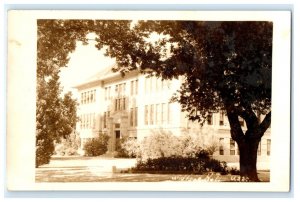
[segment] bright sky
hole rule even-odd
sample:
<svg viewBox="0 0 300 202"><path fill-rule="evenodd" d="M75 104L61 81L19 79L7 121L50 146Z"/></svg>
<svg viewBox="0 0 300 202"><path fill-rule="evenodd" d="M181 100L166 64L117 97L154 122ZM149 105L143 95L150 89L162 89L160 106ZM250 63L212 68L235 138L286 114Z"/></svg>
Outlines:
<svg viewBox="0 0 300 202"><path fill-rule="evenodd" d="M76 92L72 87L77 84L81 83L98 72L102 69L113 64L116 61L109 57L104 57L104 50L98 50L95 46L95 41L90 40L88 45L84 45L83 46L81 42L77 42L77 46L74 52L70 54L70 59L68 67L61 69L60 79L61 85L64 89L63 90L63 94L71 90L75 96Z"/></svg>

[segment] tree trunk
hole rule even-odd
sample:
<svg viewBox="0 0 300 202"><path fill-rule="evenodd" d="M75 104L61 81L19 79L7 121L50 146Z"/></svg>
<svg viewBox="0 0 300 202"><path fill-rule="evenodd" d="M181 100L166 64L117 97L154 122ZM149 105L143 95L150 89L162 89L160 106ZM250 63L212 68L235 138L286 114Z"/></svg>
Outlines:
<svg viewBox="0 0 300 202"><path fill-rule="evenodd" d="M255 182L259 182L260 180L258 179L256 163L257 163L257 151L260 140L261 139L253 138L250 139L246 137L241 141L237 142L239 148L240 154L240 172L241 180L245 180Z"/></svg>

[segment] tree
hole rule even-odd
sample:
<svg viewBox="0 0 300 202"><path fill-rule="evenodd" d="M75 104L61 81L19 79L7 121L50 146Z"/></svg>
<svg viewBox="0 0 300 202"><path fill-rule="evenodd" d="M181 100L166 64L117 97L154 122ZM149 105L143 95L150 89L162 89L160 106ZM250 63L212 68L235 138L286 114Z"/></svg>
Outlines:
<svg viewBox="0 0 300 202"><path fill-rule="evenodd" d="M121 35L119 31L118 36L110 38L108 34L98 33L98 42L109 46L108 55L115 57L119 66L116 70L125 73L130 70L137 69L154 76L160 76L165 79L177 78L182 75L185 79L175 99L181 104L183 110L189 112L189 118L202 124L210 113L224 110L229 118L232 139L237 142L240 153L240 173L251 181L258 181L256 165L258 144L271 122L271 79L272 57L272 22L210 22L188 21L141 21L132 28L124 27L124 23L114 27L114 30L123 30ZM244 133L239 122L239 117L245 120L248 130ZM159 37L155 42L149 40L154 33ZM265 115L264 119L260 122L260 115Z"/></svg>
<svg viewBox="0 0 300 202"><path fill-rule="evenodd" d="M129 71L137 69L144 73L166 79L177 78L181 76L185 79L182 86L174 100L180 102L183 110L188 112L190 119L203 124L209 114L221 110L226 112L229 120L232 138L237 142L240 152L240 175L247 177L252 181L258 181L256 165L258 144L271 122L271 79L272 57L272 40L273 24L269 22L213 22L191 21L140 21L136 23L129 21L109 21L67 20L63 21L55 20L45 20L40 23L43 27L46 44L50 46L56 46L60 48L52 48L49 56L40 55L47 59L37 67L43 71L47 72L47 61L51 61L60 67L67 65L67 53L75 49L74 45L76 40L80 40L86 43L85 35L89 32L97 33L97 49L106 48L107 55L116 58L118 65L115 71L120 71L123 75ZM244 133L239 122L239 117L245 120L248 130ZM265 115L264 119L260 122L260 115ZM156 37L156 41L150 40Z"/></svg>
<svg viewBox="0 0 300 202"><path fill-rule="evenodd" d="M72 95L70 92L65 94L63 98L60 97L61 89L58 79L59 81L58 71L54 71L52 76L47 77L47 79L38 78L37 92L36 127L36 167L40 166L40 165L49 163L51 157L54 152L54 140L60 143L61 137L65 138L73 132L77 120L76 113L76 107L77 103L76 100L72 99Z"/></svg>
<svg viewBox="0 0 300 202"><path fill-rule="evenodd" d="M60 142L61 138L67 138L74 129L77 121L76 112L77 101L72 98L72 93L66 93L62 99L61 95L62 89L60 88L59 77L60 68L66 66L69 60L68 54L76 49L76 41L81 39L84 44L87 40L82 36L86 35L87 31L79 32L82 30L83 24L77 21L51 20L38 20L37 23L38 27L37 44L37 79L36 126L36 167L49 163L51 157L54 152L54 141Z"/></svg>

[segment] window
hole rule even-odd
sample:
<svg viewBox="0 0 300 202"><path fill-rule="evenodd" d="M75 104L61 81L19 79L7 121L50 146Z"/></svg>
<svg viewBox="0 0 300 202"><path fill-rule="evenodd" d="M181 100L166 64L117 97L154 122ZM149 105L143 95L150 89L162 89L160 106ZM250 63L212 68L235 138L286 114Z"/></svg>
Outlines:
<svg viewBox="0 0 300 202"><path fill-rule="evenodd" d="M224 125L224 111L220 111L220 114L219 125L222 126Z"/></svg>
<svg viewBox="0 0 300 202"><path fill-rule="evenodd" d="M105 111L103 117L103 128L107 128L107 121L106 118L107 120L107 115Z"/></svg>
<svg viewBox="0 0 300 202"><path fill-rule="evenodd" d="M90 97L92 98L90 98L92 103L94 101L94 97L93 92L92 92Z"/></svg>
<svg viewBox="0 0 300 202"><path fill-rule="evenodd" d="M154 105L152 105L154 104L150 105L150 125L153 125L154 123L153 119L154 117Z"/></svg>
<svg viewBox="0 0 300 202"><path fill-rule="evenodd" d="M103 128L107 128L108 126L108 119L110 116L110 112L108 111L106 112L104 112L103 119Z"/></svg>
<svg viewBox="0 0 300 202"><path fill-rule="evenodd" d="M133 121L134 118L133 115L133 108L131 108L130 111L130 126L133 126L134 119Z"/></svg>
<svg viewBox="0 0 300 202"><path fill-rule="evenodd" d="M131 86L130 90L131 88L130 93L132 95L137 95L138 93L138 80L132 80L131 82Z"/></svg>
<svg viewBox="0 0 300 202"><path fill-rule="evenodd" d="M160 124L160 112L161 114L160 109L160 105L158 104L156 104L156 116L155 114L156 118L155 117L156 124Z"/></svg>
<svg viewBox="0 0 300 202"><path fill-rule="evenodd" d="M173 119L172 112L172 103L168 103L168 124L170 124L174 121L173 120L172 117Z"/></svg>
<svg viewBox="0 0 300 202"><path fill-rule="evenodd" d="M148 125L148 105L145 105L145 114L143 115L145 115L144 119L145 125Z"/></svg>
<svg viewBox="0 0 300 202"><path fill-rule="evenodd" d="M115 88L115 94L117 98L119 95L119 85L116 85Z"/></svg>
<svg viewBox="0 0 300 202"><path fill-rule="evenodd" d="M138 92L138 80L136 80L135 83L136 84L135 87L135 93L137 96Z"/></svg>
<svg viewBox="0 0 300 202"><path fill-rule="evenodd" d="M126 83L121 83L123 84L119 84L115 86L115 92L116 96L115 103L115 111L121 110L125 110L126 108L126 100L125 95L126 87Z"/></svg>
<svg viewBox="0 0 300 202"><path fill-rule="evenodd" d="M271 139L267 139L267 155L269 156L270 155L271 147Z"/></svg>
<svg viewBox="0 0 300 202"><path fill-rule="evenodd" d="M131 81L130 91L130 95L134 95L134 81Z"/></svg>
<svg viewBox="0 0 300 202"><path fill-rule="evenodd" d="M234 140L230 138L230 155L235 155L235 141Z"/></svg>
<svg viewBox="0 0 300 202"><path fill-rule="evenodd" d="M105 93L104 97L106 97L103 99L107 100L108 98L108 87L105 87Z"/></svg>
<svg viewBox="0 0 300 202"><path fill-rule="evenodd" d="M90 91L88 91L87 94L87 103L91 102L90 101Z"/></svg>
<svg viewBox="0 0 300 202"><path fill-rule="evenodd" d="M84 95L83 98L84 96L83 100L83 104L87 103L86 102L86 92L84 92Z"/></svg>
<svg viewBox="0 0 300 202"><path fill-rule="evenodd" d="M162 116L161 114L162 118L162 124L166 124L167 120L167 107L166 103L163 103L162 106Z"/></svg>
<svg viewBox="0 0 300 202"><path fill-rule="evenodd" d="M123 101L123 105L122 110L126 110L126 98L124 96Z"/></svg>
<svg viewBox="0 0 300 202"><path fill-rule="evenodd" d="M131 108L130 111L130 126L132 127L133 126L137 126L137 121L138 117L137 116L137 112L138 108L136 106L135 108Z"/></svg>
<svg viewBox="0 0 300 202"><path fill-rule="evenodd" d="M156 92L159 92L161 89L161 79L157 78L156 81Z"/></svg>
<svg viewBox="0 0 300 202"><path fill-rule="evenodd" d="M261 154L261 143L260 141L258 147L257 151L257 155L260 156Z"/></svg>
<svg viewBox="0 0 300 202"><path fill-rule="evenodd" d="M207 116L207 123L208 125L212 125L213 124L212 117L212 113L209 113Z"/></svg>
<svg viewBox="0 0 300 202"><path fill-rule="evenodd" d="M145 77L145 94L148 94L149 82L149 78Z"/></svg>
<svg viewBox="0 0 300 202"><path fill-rule="evenodd" d="M224 138L220 138L219 141L219 153L220 155L224 155L224 146L223 148L224 142Z"/></svg>
<svg viewBox="0 0 300 202"><path fill-rule="evenodd" d="M137 126L138 126L138 109L139 108L135 107L134 118L134 125Z"/></svg>
<svg viewBox="0 0 300 202"><path fill-rule="evenodd" d="M88 128L89 127L89 123L88 118L89 118L87 113L85 117L86 121L86 124L85 128Z"/></svg>

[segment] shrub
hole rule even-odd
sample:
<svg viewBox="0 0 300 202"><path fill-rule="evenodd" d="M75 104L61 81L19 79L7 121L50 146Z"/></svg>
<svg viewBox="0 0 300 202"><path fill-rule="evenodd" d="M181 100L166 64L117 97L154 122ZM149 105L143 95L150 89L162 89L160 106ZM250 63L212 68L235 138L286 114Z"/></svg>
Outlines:
<svg viewBox="0 0 300 202"><path fill-rule="evenodd" d="M152 134L146 137L138 144L140 146L135 146L136 156L140 157L143 160L158 158L163 157L179 156L186 157L196 157L199 155L205 155L208 159L209 153L202 154L203 150L203 141L201 135L197 134L190 134L186 132L180 136L175 136L170 132L162 129L157 131L152 131Z"/></svg>
<svg viewBox="0 0 300 202"><path fill-rule="evenodd" d="M217 160L213 159L207 159L209 160L205 161L205 165L204 166L207 171L209 171L218 172L222 174L226 174L228 173L227 168L227 163L223 161L221 162Z"/></svg>
<svg viewBox="0 0 300 202"><path fill-rule="evenodd" d="M139 161L136 166L137 167L133 168L133 172L137 172L162 173L186 173L201 174L206 171L205 170L203 166L204 162L196 158L188 157L159 157L161 158L153 159L149 159L146 161Z"/></svg>
<svg viewBox="0 0 300 202"><path fill-rule="evenodd" d="M127 158L133 158L137 156L138 148L138 144L136 139L134 138L128 137L126 138L118 139L116 143L116 147L117 155L116 157Z"/></svg>
<svg viewBox="0 0 300 202"><path fill-rule="evenodd" d="M146 161L138 161L138 162L135 168L133 168L133 172L139 172L162 173L180 173L199 174L203 174L203 173L212 171L214 172L218 172L222 174L226 174L227 170L227 168L226 163L218 161L214 159L207 158L183 157L178 157L172 156L174 157L162 157L155 159L149 159Z"/></svg>
<svg viewBox="0 0 300 202"><path fill-rule="evenodd" d="M35 166L38 167L41 165L46 164L48 164L50 161L50 159L54 152L54 144L51 138L48 138L46 135L43 139L37 140L36 147L36 159Z"/></svg>
<svg viewBox="0 0 300 202"><path fill-rule="evenodd" d="M162 157L166 157L177 156L181 155L182 151L179 139L175 136L173 135L169 132L163 130L159 130L157 131L153 131L152 134L144 138L140 143L139 152L137 152L137 154L142 160L153 159Z"/></svg>
<svg viewBox="0 0 300 202"><path fill-rule="evenodd" d="M126 141L125 138L121 138L123 139L117 139L116 142L116 152L117 152L115 157L122 158L129 158L129 156L127 152L123 146L122 146L125 141Z"/></svg>
<svg viewBox="0 0 300 202"><path fill-rule="evenodd" d="M84 146L85 155L88 156L98 156L103 154L106 153L108 144L109 136L104 134L100 134L98 138L93 138L93 139L88 141Z"/></svg>
<svg viewBox="0 0 300 202"><path fill-rule="evenodd" d="M192 134L185 132L178 138L179 140L181 150L181 154L179 155L186 157L197 157L197 155L203 148L203 140L202 140L200 135L196 134Z"/></svg>
<svg viewBox="0 0 300 202"><path fill-rule="evenodd" d="M55 154L63 156L67 156L78 155L77 151L80 146L80 139L78 135L75 134L77 133L71 133L70 135L65 138L62 138L60 142L55 144Z"/></svg>
<svg viewBox="0 0 300 202"><path fill-rule="evenodd" d="M237 168L233 167L235 168L231 168L229 171L230 174L233 175L240 175L240 172Z"/></svg>

